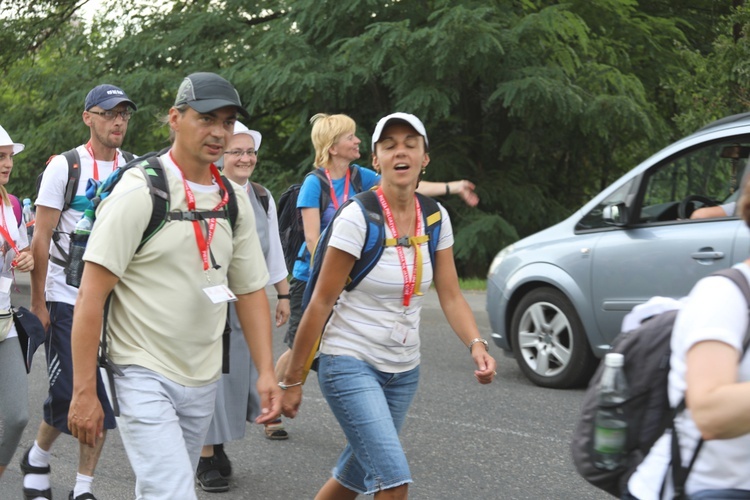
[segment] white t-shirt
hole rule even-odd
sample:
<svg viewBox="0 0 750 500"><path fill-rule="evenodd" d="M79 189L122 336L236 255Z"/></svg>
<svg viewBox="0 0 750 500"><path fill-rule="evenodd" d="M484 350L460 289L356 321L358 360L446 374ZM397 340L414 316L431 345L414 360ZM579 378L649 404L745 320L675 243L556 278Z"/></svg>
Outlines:
<svg viewBox="0 0 750 500"><path fill-rule="evenodd" d="M222 339L228 303L213 303L204 290L209 287L225 284L237 295L262 290L268 281L268 274L255 227L255 219L248 197L242 195L241 186L234 184L238 208L238 216L233 231L227 218L217 219L210 250L218 267L204 272L192 221L169 221L136 253L152 212L152 202L140 169L132 169L125 173L113 191L98 207L96 220L83 259L103 266L119 278L114 290L107 327L110 357L117 365L138 365L154 371L179 384L192 387L202 386L217 380L221 375ZM187 211L187 201L181 173L166 154L159 157L164 167L170 192L170 210ZM197 210L213 210L220 200L218 185L207 186L188 183L194 195Z"/></svg>
<svg viewBox="0 0 750 500"><path fill-rule="evenodd" d="M407 372L420 364L420 314L423 296L412 295L408 308L403 305L404 278L396 247L386 247L375 268L351 291L343 291L326 326L319 351L326 354L351 356L369 363L378 370L389 373ZM334 220L329 245L344 251L358 258L364 245L366 226L364 215L359 205L352 203ZM433 278L433 273L428 244L424 243L420 246L423 262L421 286L421 293L427 293ZM451 247L454 241L450 219L444 208L440 206L442 221L437 251ZM414 251L413 247L403 247L409 276L414 276ZM392 234L386 225L386 237L391 238Z"/></svg>
<svg viewBox="0 0 750 500"><path fill-rule="evenodd" d="M681 401L686 389L686 355L689 349L698 342L712 340L728 344L741 352L743 340L748 328L748 304L738 287L727 278L712 276L700 280L692 290L677 317L671 341L672 354L670 359L669 388L670 405L675 406ZM687 481L686 492L692 494L702 490L732 488L750 490L750 433L733 439L711 440L704 443ZM656 443L628 482L629 491L640 500L658 500L661 487L671 455L671 435L667 432ZM680 438L681 456L684 465L688 465L700 435L687 409L678 419L676 423ZM750 355L745 355L740 364L739 381L750 381ZM750 281L750 268L744 263L736 265ZM672 498L671 477L667 497Z"/></svg>
<svg viewBox="0 0 750 500"><path fill-rule="evenodd" d="M94 177L93 161L85 146L81 145L76 148L80 157L80 177L76 193L68 210L62 212L59 225L59 238L58 243L67 254L69 246L69 234L72 233L83 212L89 205L89 201L85 194L88 179ZM50 161L44 172L35 205L48 207L58 210L62 210L64 203L65 192L68 181L68 163L63 155L57 155ZM77 296L77 289L66 284L64 268L49 260L45 289L47 301L67 303L74 306ZM98 180L105 180L112 173L115 162L106 162L97 160ZM50 254L58 259L65 260L57 248L54 241L50 242ZM119 149L117 167L125 166L126 161Z"/></svg>
<svg viewBox="0 0 750 500"><path fill-rule="evenodd" d="M11 205L5 204L2 207L2 212L4 216L5 227L19 250L22 250L28 247L28 238L26 230L19 230L17 221ZM2 256L2 267L0 270L0 277L12 280L14 275L11 269L11 263L15 258L16 254L5 240L0 233L0 253ZM8 292L0 291L0 309L5 310L9 310L11 305L10 288L10 283L3 278L2 283L8 283ZM6 338L16 337L17 333L14 325L12 324L10 332Z"/></svg>

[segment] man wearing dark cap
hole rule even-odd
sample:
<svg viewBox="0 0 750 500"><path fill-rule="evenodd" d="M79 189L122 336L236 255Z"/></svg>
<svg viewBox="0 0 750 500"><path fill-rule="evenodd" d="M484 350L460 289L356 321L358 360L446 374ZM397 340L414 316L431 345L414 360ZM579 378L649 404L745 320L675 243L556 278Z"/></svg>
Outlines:
<svg viewBox="0 0 750 500"><path fill-rule="evenodd" d="M82 120L90 129L90 141L70 151L78 164L69 165L69 159L63 154L52 157L43 174L36 203L36 218L32 252L38 264L31 276L31 310L38 316L48 333L45 343L50 386L48 397L44 404L44 419L40 425L34 445L23 455L21 466L24 476L24 495L26 499L51 498L50 479L50 449L60 433L70 433L66 423L72 388L72 363L70 353L70 335L77 290L66 284L64 270L70 235L89 201L84 194L88 178L103 180L115 169L125 164L132 155L120 151L128 126L129 120L136 106L123 90L113 85L103 84L92 89L86 97ZM95 499L92 493L93 474L100 455L104 439L100 439L96 447L80 446L77 481L70 495L71 500ZM115 420L101 382L99 395L105 408L105 429L115 428ZM80 176L74 193L69 179L72 169L78 169Z"/></svg>
<svg viewBox="0 0 750 500"><path fill-rule="evenodd" d="M269 277L255 227L254 214L248 197L230 194L232 190L243 194L241 187L220 176L215 164L221 157L232 134L238 113L248 117L232 84L212 73L195 73L183 80L167 121L175 140L169 151L157 157L165 173L170 196L170 220L136 252L152 211L152 201L141 169L128 170L109 196L100 205L84 258L86 265L74 314L72 340L74 372L74 387L68 423L72 432L83 445L99 446L105 415L96 393L97 340L100 334L105 301L112 292L106 328L109 358L122 374L114 376L114 397L119 405L118 428L136 478L136 498L161 499L196 499L194 472L214 410L217 385L222 369L222 339L228 302L236 300L236 311L259 373L258 388L262 401L261 424L280 415L281 395L273 370L270 309L264 289ZM230 224L228 206L236 202L237 210Z"/></svg>

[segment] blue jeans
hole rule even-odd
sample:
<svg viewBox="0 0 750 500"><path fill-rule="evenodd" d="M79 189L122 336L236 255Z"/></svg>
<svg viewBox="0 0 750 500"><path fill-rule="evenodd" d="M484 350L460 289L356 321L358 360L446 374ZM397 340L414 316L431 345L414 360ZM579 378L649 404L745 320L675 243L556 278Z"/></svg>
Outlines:
<svg viewBox="0 0 750 500"><path fill-rule="evenodd" d="M333 470L333 477L344 486L360 494L370 495L376 492L413 482L405 455L398 436L418 385L419 367L403 373L386 373L377 370L366 362L347 356L334 356L321 354L319 360L318 377L321 390L346 436L348 442Z"/></svg>

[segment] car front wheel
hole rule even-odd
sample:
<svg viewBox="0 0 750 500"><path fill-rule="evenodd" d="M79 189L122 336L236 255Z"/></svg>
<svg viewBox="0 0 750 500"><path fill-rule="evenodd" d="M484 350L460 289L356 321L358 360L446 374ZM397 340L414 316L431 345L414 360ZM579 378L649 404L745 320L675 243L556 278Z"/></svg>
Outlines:
<svg viewBox="0 0 750 500"><path fill-rule="evenodd" d="M558 290L547 287L533 290L522 298L513 315L511 327L511 338L514 355L522 371L531 381L540 386L555 388L565 388L583 385L588 381L596 365L596 360L591 351L581 322L574 308L566 296Z"/></svg>

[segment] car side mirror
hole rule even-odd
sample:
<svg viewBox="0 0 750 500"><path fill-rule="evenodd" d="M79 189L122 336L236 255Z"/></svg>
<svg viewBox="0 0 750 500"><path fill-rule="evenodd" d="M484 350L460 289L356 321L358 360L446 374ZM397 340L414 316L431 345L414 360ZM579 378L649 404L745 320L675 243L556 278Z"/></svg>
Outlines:
<svg viewBox="0 0 750 500"><path fill-rule="evenodd" d="M628 209L624 202L608 205L603 208L602 216L603 220L606 224L617 226L626 226L628 223Z"/></svg>

